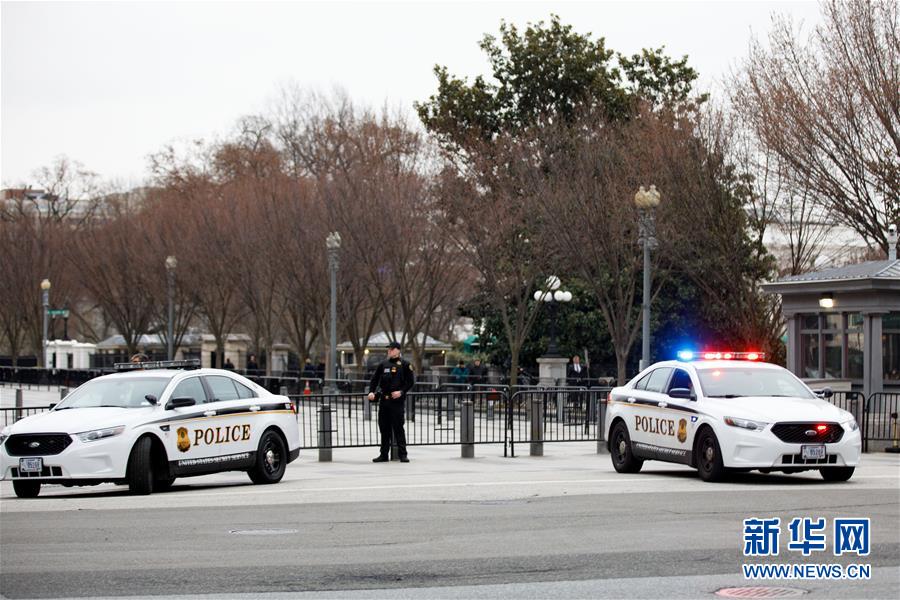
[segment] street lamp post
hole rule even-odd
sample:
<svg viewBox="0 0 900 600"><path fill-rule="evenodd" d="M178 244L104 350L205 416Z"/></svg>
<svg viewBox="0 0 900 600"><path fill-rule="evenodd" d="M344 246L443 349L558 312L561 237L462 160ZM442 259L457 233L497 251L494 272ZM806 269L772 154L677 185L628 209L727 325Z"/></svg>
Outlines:
<svg viewBox="0 0 900 600"><path fill-rule="evenodd" d="M651 271L650 252L659 245L655 235L655 210L660 202L660 195L655 186L651 185L648 191L642 185L634 198L635 204L639 212L639 244L643 244L643 292L642 315L642 356L639 369L642 370L650 365L650 333Z"/></svg>
<svg viewBox="0 0 900 600"><path fill-rule="evenodd" d="M174 360L174 355L175 351L174 344L174 303L175 281L175 271L177 267L177 260L175 256L171 255L166 258L165 264L167 276L168 319L167 320L167 360Z"/></svg>
<svg viewBox="0 0 900 600"><path fill-rule="evenodd" d="M337 316L336 311L337 281L337 275L339 264L339 254L341 239L339 232L331 232L326 238L326 244L330 277L330 340L329 359L327 374L326 393L334 394L338 392L335 384L336 376L337 351L336 346L337 342L336 325Z"/></svg>
<svg viewBox="0 0 900 600"><path fill-rule="evenodd" d="M559 290L561 284L560 279L552 274L546 281L546 290L539 290L535 292L534 297L535 301L542 301L549 304L551 310L550 331L550 340L545 357L556 357L560 356L557 343L557 307L559 303L566 303L572 300L572 294L568 291Z"/></svg>
<svg viewBox="0 0 900 600"><path fill-rule="evenodd" d="M45 278L40 285L42 292L43 321L42 324L42 350L41 363L46 369L47 365L46 356L47 355L49 304L49 291L51 287L51 283L50 280Z"/></svg>

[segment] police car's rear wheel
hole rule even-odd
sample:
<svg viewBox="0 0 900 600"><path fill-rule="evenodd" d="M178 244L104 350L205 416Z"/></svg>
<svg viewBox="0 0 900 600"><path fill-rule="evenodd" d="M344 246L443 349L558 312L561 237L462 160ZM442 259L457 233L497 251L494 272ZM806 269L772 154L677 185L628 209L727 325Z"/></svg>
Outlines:
<svg viewBox="0 0 900 600"><path fill-rule="evenodd" d="M700 435L697 444L697 456L696 460L698 472L701 478L705 481L715 481L720 479L724 476L725 472L719 444L715 435L711 429L705 428Z"/></svg>
<svg viewBox="0 0 900 600"><path fill-rule="evenodd" d="M265 432L261 438L257 453L255 466L248 473L252 481L257 484L270 484L279 482L285 474L287 453L284 441L278 433L270 429Z"/></svg>
<svg viewBox="0 0 900 600"><path fill-rule="evenodd" d="M831 467L829 468L824 468L820 469L820 474L825 481L834 482L843 482L849 480L853 475L855 468L853 467Z"/></svg>
<svg viewBox="0 0 900 600"><path fill-rule="evenodd" d="M22 480L13 480L13 489L17 496L21 498L33 498L39 495L41 487L41 483L32 481Z"/></svg>
<svg viewBox="0 0 900 600"><path fill-rule="evenodd" d="M127 483L132 494L145 495L150 494L153 490L154 477L151 458L152 440L146 436L139 439L133 448L128 462L127 473Z"/></svg>
<svg viewBox="0 0 900 600"><path fill-rule="evenodd" d="M613 465L616 471L622 473L636 473L642 468L643 460L634 456L632 449L629 435L625 424L620 421L613 426L610 438L611 442L611 454Z"/></svg>

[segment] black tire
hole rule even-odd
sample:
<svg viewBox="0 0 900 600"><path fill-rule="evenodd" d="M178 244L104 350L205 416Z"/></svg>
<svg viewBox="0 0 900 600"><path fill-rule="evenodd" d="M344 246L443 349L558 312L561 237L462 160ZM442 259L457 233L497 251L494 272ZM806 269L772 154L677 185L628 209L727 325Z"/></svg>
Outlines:
<svg viewBox="0 0 900 600"><path fill-rule="evenodd" d="M22 480L13 480L13 489L18 498L33 498L39 495L41 487L41 483L32 481Z"/></svg>
<svg viewBox="0 0 900 600"><path fill-rule="evenodd" d="M636 473L640 471L644 461L634 455L627 427L624 422L620 421L613 426L610 435L610 452L613 465L616 471L620 473Z"/></svg>
<svg viewBox="0 0 900 600"><path fill-rule="evenodd" d="M285 472L287 463L287 449L283 439L275 430L269 429L264 432L260 440L256 456L256 462L253 468L248 471L249 478L256 484L271 484L278 483L282 478Z"/></svg>
<svg viewBox="0 0 900 600"><path fill-rule="evenodd" d="M698 438L696 446L696 466L701 479L708 482L719 481L724 477L726 470L723 464L721 450L716 437L713 431L708 427L703 429Z"/></svg>
<svg viewBox="0 0 900 600"><path fill-rule="evenodd" d="M819 469L821 477L826 481L831 482L844 482L850 479L855 471L855 467L832 467L828 468L823 468Z"/></svg>
<svg viewBox="0 0 900 600"><path fill-rule="evenodd" d="M164 492L170 490L176 478L173 477L156 478L153 485L153 492Z"/></svg>
<svg viewBox="0 0 900 600"><path fill-rule="evenodd" d="M152 493L153 489L154 477L151 457L152 441L148 436L144 436L137 441L132 450L128 462L127 473L126 477L130 492L137 495L147 495Z"/></svg>

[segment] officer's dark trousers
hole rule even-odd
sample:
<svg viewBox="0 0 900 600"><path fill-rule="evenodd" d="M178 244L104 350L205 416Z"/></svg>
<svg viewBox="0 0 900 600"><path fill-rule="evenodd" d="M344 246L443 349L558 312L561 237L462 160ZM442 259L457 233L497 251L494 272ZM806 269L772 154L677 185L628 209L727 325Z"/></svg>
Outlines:
<svg viewBox="0 0 900 600"><path fill-rule="evenodd" d="M407 457L406 438L404 428L404 410L405 398L398 399L384 399L380 400L378 422L381 438L380 455L388 458L392 436L398 448L399 458Z"/></svg>

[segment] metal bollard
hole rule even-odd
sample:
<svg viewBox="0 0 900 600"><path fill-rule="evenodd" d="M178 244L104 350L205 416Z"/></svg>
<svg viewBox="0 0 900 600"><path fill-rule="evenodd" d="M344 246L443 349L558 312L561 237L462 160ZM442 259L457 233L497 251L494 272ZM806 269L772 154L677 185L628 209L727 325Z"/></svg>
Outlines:
<svg viewBox="0 0 900 600"><path fill-rule="evenodd" d="M608 453L607 443L605 439L605 425L607 406L606 399L602 398L602 396L598 396L597 401L598 405L597 416L597 453L599 454Z"/></svg>
<svg viewBox="0 0 900 600"><path fill-rule="evenodd" d="M363 419L366 421L372 421L372 407L373 401L368 400L368 396L363 397Z"/></svg>
<svg viewBox="0 0 900 600"><path fill-rule="evenodd" d="M321 406L319 410L318 457L319 462L332 462L332 448L333 444L332 437L332 422L331 407L329 403L325 402Z"/></svg>
<svg viewBox="0 0 900 600"><path fill-rule="evenodd" d="M487 409L486 411L488 420L494 420L495 416L494 417L495 401L488 398L487 403Z"/></svg>
<svg viewBox="0 0 900 600"><path fill-rule="evenodd" d="M543 456L543 403L540 397L534 397L531 403L531 431L530 456Z"/></svg>
<svg viewBox="0 0 900 600"><path fill-rule="evenodd" d="M475 427L474 412L474 403L470 400L464 400L461 404L461 424L460 429L461 451L461 458L474 458Z"/></svg>
<svg viewBox="0 0 900 600"><path fill-rule="evenodd" d="M16 389L15 396L15 404L16 410L14 416L14 422L22 418L23 396L23 390L20 388Z"/></svg>

